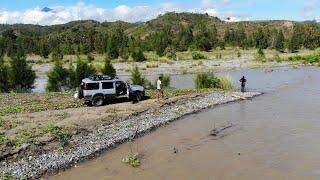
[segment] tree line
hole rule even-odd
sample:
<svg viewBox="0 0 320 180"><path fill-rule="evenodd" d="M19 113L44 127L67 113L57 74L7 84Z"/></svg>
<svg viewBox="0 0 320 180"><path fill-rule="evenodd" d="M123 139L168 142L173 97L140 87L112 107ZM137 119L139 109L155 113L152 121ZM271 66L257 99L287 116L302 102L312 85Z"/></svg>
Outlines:
<svg viewBox="0 0 320 180"><path fill-rule="evenodd" d="M10 62L5 62L3 56L3 52L0 56L0 92L8 92L12 91L19 92L25 92L30 91L33 87L36 77L36 75L31 66L27 63L26 56L26 55L21 45L18 45L15 54L11 54L9 61Z"/></svg>
<svg viewBox="0 0 320 180"><path fill-rule="evenodd" d="M284 33L282 29L278 29L275 27L263 27L257 26L249 31L243 24L239 23L236 28L226 27L224 32L219 34L215 25L208 25L202 22L193 25L189 25L176 28L169 26L160 27L155 31L148 32L146 36L142 37L138 35L131 35L120 25L106 30L102 30L95 27L77 28L72 28L63 32L52 33L46 36L35 36L19 35L12 29L7 29L1 33L0 40L0 53L10 56L14 55L17 51L17 47L20 43L27 54L36 54L48 59L50 55L60 54L64 55L83 54L97 53L102 54L107 54L110 59L114 59L120 57L125 60L131 57L137 61L144 60L142 52L147 51L154 51L160 56L171 56L177 51L195 50L208 51L218 48L223 49L227 46L246 48L275 49L279 51L284 51L287 49L293 53L303 47L310 49L314 49L320 47L320 29L319 25L310 23L306 24L295 24L290 33Z"/></svg>

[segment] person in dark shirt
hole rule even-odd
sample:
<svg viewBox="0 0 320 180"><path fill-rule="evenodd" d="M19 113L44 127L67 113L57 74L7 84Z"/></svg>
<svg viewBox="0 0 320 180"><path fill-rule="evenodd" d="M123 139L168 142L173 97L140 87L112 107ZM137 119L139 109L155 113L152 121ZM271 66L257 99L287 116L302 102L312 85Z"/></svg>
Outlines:
<svg viewBox="0 0 320 180"><path fill-rule="evenodd" d="M245 92L245 86L247 81L244 75L239 81L241 82L241 92Z"/></svg>

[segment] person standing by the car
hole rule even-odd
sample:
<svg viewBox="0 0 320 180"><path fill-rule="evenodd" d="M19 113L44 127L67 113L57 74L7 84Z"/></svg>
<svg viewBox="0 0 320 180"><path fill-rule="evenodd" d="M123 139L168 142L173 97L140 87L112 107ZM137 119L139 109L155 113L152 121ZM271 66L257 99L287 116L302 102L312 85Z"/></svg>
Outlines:
<svg viewBox="0 0 320 180"><path fill-rule="evenodd" d="M160 75L157 81L157 89L158 93L157 91L158 96L158 100L160 97L163 98L162 81L162 77Z"/></svg>
<svg viewBox="0 0 320 180"><path fill-rule="evenodd" d="M245 86L247 81L244 75L239 81L241 82L241 92L245 92Z"/></svg>

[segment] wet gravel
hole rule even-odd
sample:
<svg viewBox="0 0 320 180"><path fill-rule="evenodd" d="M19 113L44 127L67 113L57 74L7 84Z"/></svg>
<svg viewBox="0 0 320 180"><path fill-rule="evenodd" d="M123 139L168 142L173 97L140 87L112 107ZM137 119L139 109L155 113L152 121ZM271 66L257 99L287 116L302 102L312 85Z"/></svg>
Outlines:
<svg viewBox="0 0 320 180"><path fill-rule="evenodd" d="M93 157L109 149L114 147L118 144L129 140L137 135L141 135L150 131L160 126L178 119L185 115L197 112L203 109L217 105L240 100L240 97L250 98L261 94L260 93L252 92L241 93L235 92L228 92L226 93L215 93L188 100L179 101L172 104L163 106L159 109L150 109L147 111L117 123L106 126L99 127L95 131L84 137L77 136L73 138L71 144L74 144L73 148L63 151L55 151L33 157L32 156L12 162L1 162L0 167L0 177L7 173L19 179L33 179L38 178L47 173L52 173L72 166L77 163Z"/></svg>

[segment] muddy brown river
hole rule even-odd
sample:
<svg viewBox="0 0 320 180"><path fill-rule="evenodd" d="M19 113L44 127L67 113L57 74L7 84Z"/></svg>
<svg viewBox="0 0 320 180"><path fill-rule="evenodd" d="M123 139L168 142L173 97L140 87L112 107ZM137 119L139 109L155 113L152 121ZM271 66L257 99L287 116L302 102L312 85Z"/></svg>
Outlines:
<svg viewBox="0 0 320 180"><path fill-rule="evenodd" d="M280 68L271 72L256 70L239 72L236 76L246 73L248 77L248 85L253 89L266 92L266 94L255 99L218 106L200 113L187 116L165 127L159 129L132 142L125 143L95 159L86 162L50 178L55 179L211 179L316 179L320 178L320 68ZM131 153L137 153L142 156L142 162L140 167L134 168L120 161ZM232 124L232 127L221 132L219 138L210 135L211 129L224 127Z"/></svg>

